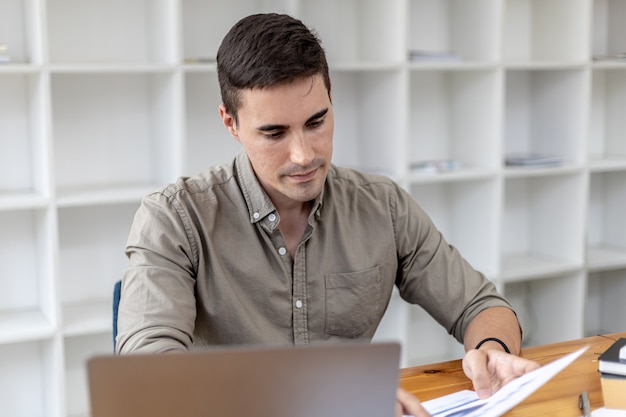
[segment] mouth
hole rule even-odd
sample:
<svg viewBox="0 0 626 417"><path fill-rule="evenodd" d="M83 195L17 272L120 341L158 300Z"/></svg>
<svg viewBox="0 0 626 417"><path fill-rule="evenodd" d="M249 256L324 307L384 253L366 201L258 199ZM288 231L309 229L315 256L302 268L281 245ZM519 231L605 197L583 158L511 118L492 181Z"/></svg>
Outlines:
<svg viewBox="0 0 626 417"><path fill-rule="evenodd" d="M305 173L297 174L290 174L289 177L293 180L298 183L302 183L307 182L313 180L316 176L319 169L317 168L316 168L312 170Z"/></svg>

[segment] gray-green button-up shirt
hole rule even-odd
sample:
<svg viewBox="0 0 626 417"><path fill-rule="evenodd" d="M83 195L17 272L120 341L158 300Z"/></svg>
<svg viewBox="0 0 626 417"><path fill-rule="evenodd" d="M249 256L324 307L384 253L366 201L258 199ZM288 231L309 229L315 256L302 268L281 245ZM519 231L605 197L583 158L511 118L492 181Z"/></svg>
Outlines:
<svg viewBox="0 0 626 417"><path fill-rule="evenodd" d="M279 228L279 214L257 180L246 155L242 150L231 164L211 168L194 177L181 179L144 198L132 225L126 250L131 264L124 274L118 321L117 353L152 352L230 344L304 344L309 342L372 338L387 306L395 284L404 300L421 306L460 341L472 317L489 306L510 306L483 275L473 269L443 237L428 217L406 192L387 178L332 166L321 194L315 201L305 233L292 259Z"/></svg>

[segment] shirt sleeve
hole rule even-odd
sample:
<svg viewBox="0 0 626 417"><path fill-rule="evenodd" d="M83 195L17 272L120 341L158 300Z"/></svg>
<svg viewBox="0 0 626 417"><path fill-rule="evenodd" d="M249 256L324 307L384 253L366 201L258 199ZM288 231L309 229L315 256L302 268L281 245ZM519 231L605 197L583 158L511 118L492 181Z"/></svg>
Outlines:
<svg viewBox="0 0 626 417"><path fill-rule="evenodd" d="M116 349L118 354L133 353L154 353L172 350L186 350L191 346L196 314L194 289L197 249L194 244L193 233L184 211L176 204L176 200L161 193L154 193L144 199L133 220L126 248L126 254L129 259L129 267L124 271L118 317L118 333Z"/></svg>
<svg viewBox="0 0 626 417"><path fill-rule="evenodd" d="M428 216L407 192L399 189L396 195L395 206L395 225L399 262L399 269L396 281L401 297L410 303L420 305L438 322L461 343L467 326L476 315L487 308L498 306L511 307L507 300L498 292L494 284L481 273L473 268L454 246L450 245Z"/></svg>

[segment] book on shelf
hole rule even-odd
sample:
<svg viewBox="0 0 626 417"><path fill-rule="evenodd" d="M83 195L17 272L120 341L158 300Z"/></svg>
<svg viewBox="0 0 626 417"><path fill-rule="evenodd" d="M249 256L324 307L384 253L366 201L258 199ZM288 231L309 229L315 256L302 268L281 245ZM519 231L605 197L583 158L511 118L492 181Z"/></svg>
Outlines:
<svg viewBox="0 0 626 417"><path fill-rule="evenodd" d="M410 165L411 170L416 173L444 173L449 172L456 171L460 169L460 162L454 159L444 159L440 160L429 160L412 162Z"/></svg>
<svg viewBox="0 0 626 417"><path fill-rule="evenodd" d="M408 56L410 61L458 61L461 59L460 56L452 52L446 51L422 50L409 50Z"/></svg>
<svg viewBox="0 0 626 417"><path fill-rule="evenodd" d="M593 60L596 61L620 61L625 62L626 60L626 52L620 52L622 53L618 53L603 55L597 55L593 56Z"/></svg>
<svg viewBox="0 0 626 417"><path fill-rule="evenodd" d="M601 373L626 376L626 338L620 338L608 348L605 352L601 354L598 360L598 368Z"/></svg>
<svg viewBox="0 0 626 417"><path fill-rule="evenodd" d="M529 152L531 153L510 153L505 156L505 165L513 167L537 167L561 165L566 162L564 156L549 154L535 153Z"/></svg>
<svg viewBox="0 0 626 417"><path fill-rule="evenodd" d="M5 43L0 42L0 64L7 63L11 62L11 58L9 54L8 53L8 45Z"/></svg>

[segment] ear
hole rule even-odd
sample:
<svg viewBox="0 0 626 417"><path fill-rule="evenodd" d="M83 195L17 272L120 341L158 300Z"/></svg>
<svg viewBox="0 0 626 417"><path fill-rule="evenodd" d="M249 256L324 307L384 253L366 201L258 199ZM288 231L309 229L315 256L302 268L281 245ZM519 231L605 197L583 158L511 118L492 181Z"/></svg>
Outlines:
<svg viewBox="0 0 626 417"><path fill-rule="evenodd" d="M227 111L224 104L219 104L219 114L222 121L224 125L231 135L238 141L240 141L235 120L233 116L229 113Z"/></svg>

